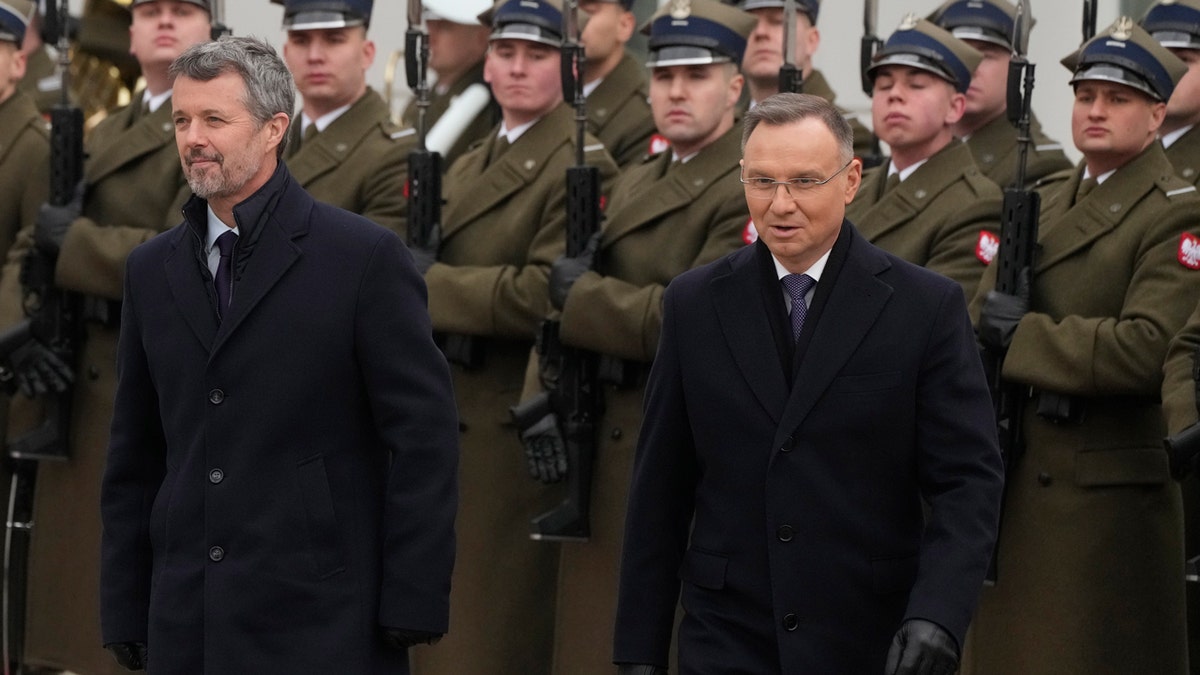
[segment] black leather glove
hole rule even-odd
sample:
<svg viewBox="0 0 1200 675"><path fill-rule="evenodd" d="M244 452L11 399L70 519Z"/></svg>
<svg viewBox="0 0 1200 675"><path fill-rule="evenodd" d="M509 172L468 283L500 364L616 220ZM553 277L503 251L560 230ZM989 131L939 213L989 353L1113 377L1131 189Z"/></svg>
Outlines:
<svg viewBox="0 0 1200 675"><path fill-rule="evenodd" d="M74 374L71 366L64 362L59 356L37 339L32 339L15 350L10 357L13 371L20 391L29 398L48 393L61 393L66 391L74 380Z"/></svg>
<svg viewBox="0 0 1200 675"><path fill-rule="evenodd" d="M950 634L937 624L923 619L910 619L904 622L894 637L888 655L884 675L954 675L959 665L958 648L955 640Z"/></svg>
<svg viewBox="0 0 1200 675"><path fill-rule="evenodd" d="M106 649L111 653L120 666L132 671L145 670L147 662L147 645L139 642L118 642L105 645Z"/></svg>
<svg viewBox="0 0 1200 675"><path fill-rule="evenodd" d="M414 259L414 263L419 273L423 276L427 273L429 269L437 260L437 253L440 247L440 227L435 224L430 232L429 239L425 245L421 246L412 245L409 247Z"/></svg>
<svg viewBox="0 0 1200 675"><path fill-rule="evenodd" d="M558 310L562 310L564 306L571 287L583 274L592 269L596 252L598 248L600 239L600 232L596 232L589 239L584 249L578 257L572 257L560 256L552 265L549 277L549 298L553 307Z"/></svg>
<svg viewBox="0 0 1200 675"><path fill-rule="evenodd" d="M978 332L980 341L989 348L999 350L1006 350L1010 345L1017 326L1024 315L1029 312L1029 272L1027 268L1019 274L1016 295L990 291L986 295L981 309Z"/></svg>
<svg viewBox="0 0 1200 675"><path fill-rule="evenodd" d="M561 481L567 474L567 461L565 443L558 426L556 416L552 412L545 415L532 425L519 432L527 459L530 476L544 483L553 483Z"/></svg>
<svg viewBox="0 0 1200 675"><path fill-rule="evenodd" d="M50 256L57 256L65 239L68 230L73 221L81 216L85 184L81 181L76 187L72 197L68 204L60 206L44 203L40 206L34 232L34 241L37 248Z"/></svg>
<svg viewBox="0 0 1200 675"><path fill-rule="evenodd" d="M618 675L667 675L667 670L652 665L644 664L622 664L618 666Z"/></svg>
<svg viewBox="0 0 1200 675"><path fill-rule="evenodd" d="M419 644L434 645L442 638L444 634L417 630L411 630L383 627L383 634L384 642L395 649L404 650Z"/></svg>

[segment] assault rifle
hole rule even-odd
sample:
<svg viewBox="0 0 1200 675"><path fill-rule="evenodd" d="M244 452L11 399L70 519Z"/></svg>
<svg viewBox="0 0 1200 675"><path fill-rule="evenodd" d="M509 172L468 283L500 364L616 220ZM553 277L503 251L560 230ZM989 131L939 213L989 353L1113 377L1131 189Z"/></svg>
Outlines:
<svg viewBox="0 0 1200 675"><path fill-rule="evenodd" d="M0 619L3 623L2 648L5 665L22 662L28 551L38 459L65 460L69 457L68 429L72 391L67 387L62 391L49 391L40 397L44 416L40 425L7 443L7 453L13 462L4 541L4 567L3 586L0 590ZM21 274L25 320L0 335L0 361L6 364L21 363L22 351L44 348L65 364L74 364L78 337L79 296L55 288L54 283L55 258L33 246L22 263ZM69 102L70 74L69 8L67 0L47 0L45 15L54 30L53 41L57 46L62 83L62 100L51 109L51 156L49 204L65 207L74 199L83 175L83 112ZM10 372L3 386L11 392L14 384Z"/></svg>
<svg viewBox="0 0 1200 675"><path fill-rule="evenodd" d="M211 29L211 40L216 41L224 37L232 34L231 30L224 22L225 14L223 0L213 0L208 4L210 5Z"/></svg>
<svg viewBox="0 0 1200 675"><path fill-rule="evenodd" d="M783 63L779 72L779 93L799 93L803 85L803 71L795 66L796 48L795 23L796 19L796 0L785 0L784 4L783 25Z"/></svg>
<svg viewBox="0 0 1200 675"><path fill-rule="evenodd" d="M1026 3L1018 1L1013 34L1013 52L1009 67L1007 91L1007 118L1017 129L1018 157L1017 174L1013 185L1006 187L1004 194L999 249L993 264L997 266L995 291L1016 295L1020 285L1031 281L1037 237L1041 195L1025 186L1029 151L1032 141L1030 129L1032 112L1031 103L1035 77L1035 65L1029 62L1021 51L1024 39ZM1007 486L1020 457L1024 440L1022 432L1022 415L1028 401L1028 387L1004 382L1001 377L1005 352L985 349L984 360L992 392L1000 448L1004 465ZM986 579L993 584L997 579L996 556L995 552Z"/></svg>
<svg viewBox="0 0 1200 675"><path fill-rule="evenodd" d="M435 249L440 235L441 201L441 156L427 148L428 123L427 118L430 101L430 88L428 80L429 43L427 34L423 29L423 6L421 0L409 0L405 58L407 84L417 95L417 147L408 155L408 217L407 234L409 245L427 250Z"/></svg>
<svg viewBox="0 0 1200 675"><path fill-rule="evenodd" d="M541 372L548 390L510 411L518 428L523 429L552 411L559 422L566 451L568 488L565 500L555 508L532 519L531 539L549 541L586 541L590 536L589 513L593 463L597 444L597 421L603 409L598 378L598 355L565 345L561 341L559 320L546 320L543 324L537 347ZM572 95L576 126L576 165L567 169L566 256L578 257L583 254L593 236L599 232L601 221L600 201L601 185L598 167L586 165L584 145L587 124L586 101L583 91L584 48L579 41L578 0L566 0L563 10L564 32L561 72L564 97Z"/></svg>
<svg viewBox="0 0 1200 675"><path fill-rule="evenodd" d="M864 0L864 32L860 45L860 70L862 91L870 98L873 94L873 82L868 73L878 49L885 44L877 35L878 0Z"/></svg>
<svg viewBox="0 0 1200 675"><path fill-rule="evenodd" d="M1096 0L1084 0L1083 4L1082 27L1082 40L1081 44L1087 42L1095 36L1097 28L1097 4Z"/></svg>

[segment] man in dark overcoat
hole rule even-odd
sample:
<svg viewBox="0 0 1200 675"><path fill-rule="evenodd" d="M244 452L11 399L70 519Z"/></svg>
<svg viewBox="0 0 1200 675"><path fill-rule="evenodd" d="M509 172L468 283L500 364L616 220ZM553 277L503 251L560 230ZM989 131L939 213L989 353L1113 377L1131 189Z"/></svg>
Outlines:
<svg viewBox="0 0 1200 675"><path fill-rule="evenodd" d="M907 263L869 244L843 216L861 181L861 161L853 157L851 129L837 109L817 96L780 94L754 107L744 121L742 179L759 242L672 280L665 293L661 337L647 387L645 415L634 467L623 553L613 660L627 673L654 673L666 666L677 599L684 609L678 636L679 673L953 673L995 540L1002 479L991 404L961 289L950 279Z"/></svg>
<svg viewBox="0 0 1200 675"><path fill-rule="evenodd" d="M407 646L434 641L447 629L456 503L457 423L447 364L433 342L423 283L399 237L359 216L312 200L278 160L294 103L291 74L271 47L253 38L229 38L191 48L171 66L176 79L173 116L179 153L194 196L184 208L184 222L131 253L127 267L114 416L102 492L103 541L101 610L103 641L123 666L158 673L407 673Z"/></svg>

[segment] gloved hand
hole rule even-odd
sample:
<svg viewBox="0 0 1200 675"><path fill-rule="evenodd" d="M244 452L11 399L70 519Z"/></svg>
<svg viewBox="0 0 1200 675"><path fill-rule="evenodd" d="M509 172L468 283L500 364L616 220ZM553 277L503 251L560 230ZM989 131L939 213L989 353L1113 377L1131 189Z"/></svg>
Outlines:
<svg viewBox="0 0 1200 675"><path fill-rule="evenodd" d="M444 634L417 630L412 630L384 627L383 632L384 642L395 649L404 650L419 644L434 645L442 638Z"/></svg>
<svg viewBox="0 0 1200 675"><path fill-rule="evenodd" d="M571 287L583 274L592 269L596 252L598 248L600 239L600 232L596 232L589 239L584 249L578 257L572 257L560 256L552 265L548 284L549 298L553 307L558 310L562 310L564 306Z"/></svg>
<svg viewBox="0 0 1200 675"><path fill-rule="evenodd" d="M894 637L888 655L884 675L954 675L959 665L958 649L955 639L946 631L935 623L921 619L910 619L904 622Z"/></svg>
<svg viewBox="0 0 1200 675"><path fill-rule="evenodd" d="M57 256L61 248L71 223L81 215L85 185L81 180L77 185L70 201L66 205L60 206L43 203L40 207L34 231L34 241L37 248L50 256Z"/></svg>
<svg viewBox="0 0 1200 675"><path fill-rule="evenodd" d="M148 653L146 644L139 642L118 642L105 645L105 647L122 667L132 671L144 670L146 666Z"/></svg>
<svg viewBox="0 0 1200 675"><path fill-rule="evenodd" d="M527 458L530 475L544 483L553 483L561 481L567 474L567 460L565 443L558 426L555 414L551 412L542 417L532 425L520 432L520 436Z"/></svg>
<svg viewBox="0 0 1200 675"><path fill-rule="evenodd" d="M11 358L12 370L16 378L19 389L27 397L32 398L37 395L49 393L61 393L66 391L74 380L73 369L49 348L37 339L32 339L13 351Z"/></svg>
<svg viewBox="0 0 1200 675"><path fill-rule="evenodd" d="M1002 293L992 290L987 293L981 309L978 332L980 341L987 347L998 350L1004 350L1009 347L1018 324L1024 315L1029 312L1029 269L1024 269L1019 275L1016 295Z"/></svg>
<svg viewBox="0 0 1200 675"><path fill-rule="evenodd" d="M622 664L618 666L618 675L667 675L667 671L656 666L645 664Z"/></svg>

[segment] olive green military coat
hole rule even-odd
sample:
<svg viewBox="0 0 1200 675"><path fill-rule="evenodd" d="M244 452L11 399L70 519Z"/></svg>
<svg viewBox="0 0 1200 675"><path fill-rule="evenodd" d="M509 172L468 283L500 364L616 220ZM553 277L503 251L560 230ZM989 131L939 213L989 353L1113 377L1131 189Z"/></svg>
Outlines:
<svg viewBox="0 0 1200 675"><path fill-rule="evenodd" d="M560 318L564 342L623 361L628 381L604 387L605 406L593 476L591 500L591 537L588 543L563 546L558 574L558 598L554 642L554 673L612 675L611 654L622 536L635 447L641 424L645 377L656 350L661 327L662 294L674 276L714 260L744 245L744 234L748 219L739 173L741 124L737 125L685 163L673 166L669 150L625 171L614 189L596 260L597 271L583 274L571 289Z"/></svg>
<svg viewBox="0 0 1200 675"><path fill-rule="evenodd" d="M317 200L354 212L396 232L403 238L406 234L407 201L404 190L407 174L408 153L414 148L415 130L401 128L391 122L387 106L379 95L369 89L340 116L307 143L301 143L300 115L294 118L284 159L294 178Z"/></svg>
<svg viewBox="0 0 1200 675"><path fill-rule="evenodd" d="M1003 198L1000 189L975 166L969 149L956 139L935 154L890 192L884 194L888 167L886 163L866 172L859 190L852 203L847 207L846 216L867 240L901 258L940 273L958 282L963 287L966 299L972 298L980 277L995 253L988 243L994 241L999 231Z"/></svg>
<svg viewBox="0 0 1200 675"><path fill-rule="evenodd" d="M1200 126L1196 126L1183 134L1165 150L1167 157L1175 168L1177 174L1184 180L1194 185L1200 184Z"/></svg>
<svg viewBox="0 0 1200 675"><path fill-rule="evenodd" d="M620 167L625 168L644 159L648 153L650 137L657 131L648 101L648 93L645 69L634 57L626 53L615 69L605 77L587 98L587 107L589 131L600 140Z"/></svg>
<svg viewBox="0 0 1200 675"><path fill-rule="evenodd" d="M1002 189L1012 186L1017 178L1019 157L1018 130L1010 123L1005 115L1001 115L973 133L965 142L971 152L980 171ZM1035 116L1031 120L1030 129L1031 145L1028 151L1025 185L1031 187L1051 175L1071 168L1072 164L1063 152L1061 144L1047 137L1042 129Z"/></svg>
<svg viewBox="0 0 1200 675"><path fill-rule="evenodd" d="M452 369L462 431L457 559L452 583L450 632L437 646L412 650L415 675L476 673L533 675L550 672L554 603L559 544L531 541L529 520L554 506L562 496L557 486L547 487L529 479L522 447L509 420L508 407L517 404L534 335L550 308L547 289L549 265L564 252L565 172L575 162L573 110L561 103L499 156L491 157L496 130L481 144L460 158L445 177L441 244L438 260L426 273L431 318L436 333L474 336L482 352L483 363L470 369L457 363ZM586 161L599 169L606 190L618 171L598 140L588 134Z"/></svg>
<svg viewBox="0 0 1200 675"><path fill-rule="evenodd" d="M26 74L18 84L18 90L26 93L33 99L38 110L43 113L49 113L53 106L61 102L62 96L62 79L55 60L51 58L47 47L44 45L27 56Z"/></svg>
<svg viewBox="0 0 1200 675"><path fill-rule="evenodd" d="M970 639L964 673L976 675L1065 673L1181 675L1186 672L1182 520L1179 487L1170 479L1161 440L1165 432L1159 399L1166 346L1193 310L1200 292L1197 252L1181 240L1200 234L1200 198L1193 187L1176 177L1159 144L1154 143L1079 202L1073 203L1083 170L1044 194L1030 311L1019 323L1002 369L1004 380L1033 389L1034 397L1023 418L1026 446L1015 473L1010 474L1000 532L997 585L984 589ZM1036 406L1048 392L1069 395L1080 405L1081 420L1054 423L1036 415ZM985 293L995 286L995 270L990 267L970 308L976 322Z"/></svg>
<svg viewBox="0 0 1200 675"><path fill-rule="evenodd" d="M104 465L116 380L115 366L118 316L107 325L91 321L85 324L86 337L77 360L70 429L70 460L62 463L42 462L37 475L27 603L26 663L88 674L123 672L102 648L99 630L98 599L100 540L99 491ZM181 221L181 206L190 193L180 169L169 100L155 112L142 116L139 104L121 109L109 116L89 135L85 168L86 192L82 217L73 222L63 243L56 270L56 282L61 288L97 298L121 299L125 258L135 246ZM19 261L33 240L27 227L10 255L0 285L5 308L19 302ZM40 419L36 402L17 396L10 407L9 438L20 435Z"/></svg>
<svg viewBox="0 0 1200 675"><path fill-rule="evenodd" d="M442 158L443 173L447 171L457 159L476 143L485 138L500 120L500 110L493 99L484 109L477 113ZM477 64L443 93L431 92L426 124L429 130L448 111L455 101L470 85L477 84L488 87L483 78L483 60ZM417 102L414 98L405 109L402 119L405 126L416 128L418 121L418 111Z"/></svg>
<svg viewBox="0 0 1200 675"><path fill-rule="evenodd" d="M1184 326L1170 343L1163 369L1162 402L1167 434L1175 434L1200 421L1197 410L1196 381L1194 375L1195 355L1200 343L1200 304L1198 304Z"/></svg>
<svg viewBox="0 0 1200 675"><path fill-rule="evenodd" d="M21 227L35 223L40 205L47 199L49 191L49 140L47 124L38 111L32 99L24 93L16 92L0 104L0 256L7 253Z"/></svg>

